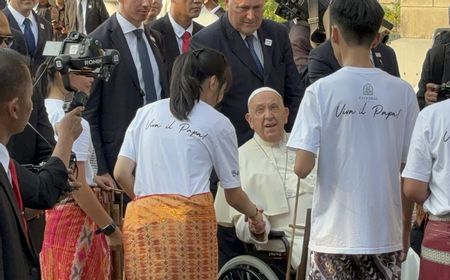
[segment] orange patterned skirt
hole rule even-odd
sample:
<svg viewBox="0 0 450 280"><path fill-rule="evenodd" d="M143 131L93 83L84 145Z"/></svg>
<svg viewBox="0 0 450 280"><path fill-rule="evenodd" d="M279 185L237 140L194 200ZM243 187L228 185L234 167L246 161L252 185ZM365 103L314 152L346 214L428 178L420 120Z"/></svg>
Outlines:
<svg viewBox="0 0 450 280"><path fill-rule="evenodd" d="M111 278L111 262L110 253L104 234L97 235L94 233L96 229L96 225L84 212L81 208L74 203L67 203L55 206L52 210L46 210L46 224L42 249L40 256L40 260L42 279L49 280L74 279L97 280L106 280Z"/></svg>
<svg viewBox="0 0 450 280"><path fill-rule="evenodd" d="M217 228L213 203L213 199L211 193L186 197L175 195L155 195L139 198L129 203L126 211L123 230L125 257L125 271L127 280L142 279L168 279L172 280L185 279L197 279L208 280L217 279L218 260L217 237Z"/></svg>

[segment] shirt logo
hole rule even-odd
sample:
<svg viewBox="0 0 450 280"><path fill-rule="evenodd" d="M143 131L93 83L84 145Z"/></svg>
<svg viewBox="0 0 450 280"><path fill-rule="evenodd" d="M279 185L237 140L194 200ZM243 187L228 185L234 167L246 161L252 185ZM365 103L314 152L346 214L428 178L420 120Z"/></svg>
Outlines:
<svg viewBox="0 0 450 280"><path fill-rule="evenodd" d="M373 86L369 83L368 83L364 85L363 88L363 95L368 96L372 96L373 94Z"/></svg>

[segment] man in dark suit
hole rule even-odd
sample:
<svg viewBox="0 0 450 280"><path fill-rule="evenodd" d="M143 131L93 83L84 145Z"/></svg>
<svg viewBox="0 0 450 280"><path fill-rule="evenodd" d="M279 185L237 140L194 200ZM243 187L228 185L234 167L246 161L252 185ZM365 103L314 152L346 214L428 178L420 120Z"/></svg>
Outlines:
<svg viewBox="0 0 450 280"><path fill-rule="evenodd" d="M65 22L67 33L74 31L85 34L89 34L110 17L104 3L102 0L65 0ZM79 11L81 6L82 11L83 12Z"/></svg>
<svg viewBox="0 0 450 280"><path fill-rule="evenodd" d="M233 80L230 88L221 102L218 106L218 110L228 117L236 129L239 145L243 144L253 136L253 132L245 120L245 115L247 111L247 101L250 94L254 89L265 86L272 87L282 95L285 104L289 109L289 121L287 127L288 131L292 125L302 97L297 70L293 60L293 56L287 30L283 25L267 20L263 20L264 0L229 0L228 5L228 12L217 21L197 33L192 39L190 48L195 49L207 47L221 51L226 57L231 68Z"/></svg>
<svg viewBox="0 0 450 280"><path fill-rule="evenodd" d="M52 39L52 28L49 22L36 14L33 10L34 6L37 4L37 0L33 0L29 1L25 0L11 0L7 7L3 10L8 19L11 28L22 31L26 44L27 53L30 58L31 70L32 74L34 74L39 66L44 62L45 58L42 54L45 46L45 42Z"/></svg>
<svg viewBox="0 0 450 280"><path fill-rule="evenodd" d="M108 82L99 81L94 84L92 93L86 106L85 115L91 126L91 132L97 158L99 175L104 175L108 178L111 185L115 185L111 176L126 130L137 110L145 104L168 96L167 71L158 47L160 49L159 33L143 25L151 5L151 1L145 0L121 0L118 13L113 15L89 35L102 43L102 47L108 49L117 49L120 54L120 62L114 69Z"/></svg>
<svg viewBox="0 0 450 280"><path fill-rule="evenodd" d="M311 50L308 62L308 72L310 84L321 78L333 73L341 68L333 52L330 40L328 40L316 48ZM383 43L380 43L372 49L371 54L372 55L371 60L375 67L379 68L396 77L400 77L399 69L397 59L394 50Z"/></svg>
<svg viewBox="0 0 450 280"><path fill-rule="evenodd" d="M202 5L202 2L198 0L172 0L169 12L163 17L151 23L151 27L161 33L164 46L163 55L166 60L167 69L170 77L173 64L175 60L180 54L188 51L191 37L204 27L192 20L198 17L200 13Z"/></svg>
<svg viewBox="0 0 450 280"><path fill-rule="evenodd" d="M70 113L59 123L59 140L49 160L37 175L32 173L12 160L5 146L6 146L11 136L23 130L31 113L32 107L32 82L30 73L26 63L22 56L13 50L5 49L0 49L0 74L1 78L0 83L0 215L0 234L1 238L0 247L0 279L40 279L38 258L31 244L27 227L23 214L23 207L30 207L42 209L47 209L53 206L66 186L68 177L67 168L69 164L72 144L81 132L81 108L77 108Z"/></svg>
<svg viewBox="0 0 450 280"><path fill-rule="evenodd" d="M44 99L40 92L34 92L32 97L33 105L33 109L29 119L30 126L26 126L23 132L15 135L11 137L8 143L7 148L11 156L20 164L28 164L37 165L44 161L48 160L56 143L54 139L54 132L49 122L46 110L44 104ZM26 211L27 217L32 243L36 252L40 252L42 244L45 221L44 216L38 216L39 212L33 211ZM20 44L18 40L22 39L23 35L20 31L13 32L9 27L8 20L1 10L0 13L0 37L14 35L14 43L20 46L25 44ZM35 133L34 129L38 130ZM37 134L40 133L42 137ZM5 45L4 47L9 47ZM26 48L25 53L26 56Z"/></svg>

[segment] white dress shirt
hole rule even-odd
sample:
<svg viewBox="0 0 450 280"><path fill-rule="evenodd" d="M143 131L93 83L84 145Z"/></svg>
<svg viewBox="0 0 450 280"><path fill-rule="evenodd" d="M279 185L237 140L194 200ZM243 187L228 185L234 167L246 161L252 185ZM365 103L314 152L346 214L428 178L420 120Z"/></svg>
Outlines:
<svg viewBox="0 0 450 280"><path fill-rule="evenodd" d="M87 4L87 0L77 0L76 3L77 3L76 10L77 12L75 14L77 19L78 13L78 8L80 1L82 6L83 11L82 14L83 18L83 22L84 24L82 30L77 30L79 32L85 34L87 34L86 27L86 18ZM78 29L78 23L77 25L77 29Z"/></svg>
<svg viewBox="0 0 450 280"><path fill-rule="evenodd" d="M9 4L8 3L8 8L21 29L21 32L24 33L25 26L24 23L24 18L28 18L31 22L30 26L35 39L35 43L37 46L38 38L38 23L32 12L27 16L29 17L25 17L16 10Z"/></svg>
<svg viewBox="0 0 450 280"><path fill-rule="evenodd" d="M120 14L121 13L116 13L117 19L126 39L128 46L136 68L141 89L144 89L144 78L142 74L141 65L137 48L137 39L133 31L137 29L141 29L144 30L143 23L137 28ZM158 101L161 97L162 88L160 83L160 79L159 68L154 54L150 46L146 36L143 36L149 54L153 72L154 82L155 87Z"/></svg>
<svg viewBox="0 0 450 280"><path fill-rule="evenodd" d="M182 41L183 43L182 37L185 32L189 32L191 35L192 37L193 33L193 22L191 22L190 26L186 29L185 29L176 22L171 15L169 11L168 16L173 29L176 36L176 41L177 41L180 53L181 55L182 51Z"/></svg>
<svg viewBox="0 0 450 280"><path fill-rule="evenodd" d="M9 169L9 165L10 157L6 147L1 143L0 144L0 162L2 165L8 177L10 183L12 187L12 183L11 176Z"/></svg>

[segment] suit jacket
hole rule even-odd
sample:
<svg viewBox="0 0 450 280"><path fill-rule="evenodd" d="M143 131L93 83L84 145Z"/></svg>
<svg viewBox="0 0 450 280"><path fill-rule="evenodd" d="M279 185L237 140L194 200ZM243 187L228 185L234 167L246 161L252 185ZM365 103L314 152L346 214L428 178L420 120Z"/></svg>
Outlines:
<svg viewBox="0 0 450 280"><path fill-rule="evenodd" d="M11 157L18 161L21 164L32 164L36 165L48 159L51 155L56 142L54 138L54 131L49 121L42 94L35 90L32 97L33 104L33 108L28 122L47 140L45 140L32 129L28 126L25 127L24 131L11 137L7 147Z"/></svg>
<svg viewBox="0 0 450 280"><path fill-rule="evenodd" d="M37 256L32 247L25 230L21 216L21 212L16 201L12 188L5 171L0 164L0 213L1 217L0 222L0 280L21 279L26 280L30 279L34 280L40 279L39 264ZM38 175L31 173L27 170L16 163L17 176L24 206L40 209L47 209L53 206L59 197L61 192L57 185L61 186L66 184L68 178L66 168L63 162L55 157L51 157L47 164Z"/></svg>
<svg viewBox="0 0 450 280"><path fill-rule="evenodd" d="M85 17L85 28L87 33L91 33L93 31L105 21L109 18L109 14L102 0L87 0L87 3ZM77 11L78 9L77 0L65 0L65 22L67 33L77 30Z"/></svg>
<svg viewBox="0 0 450 280"><path fill-rule="evenodd" d="M218 20L193 36L191 43L191 49L198 49L202 47L207 47L218 50L224 54L231 68L232 74L232 82L230 90L226 93L222 101L218 106L218 110L228 117L236 129L239 145L243 144L253 136L253 132L244 117L247 111L247 100L253 90L263 86L268 86L274 88L283 96L284 102L290 111L287 129L290 130L294 121L303 93L300 89L299 75L293 60L293 55L286 28L282 25L269 20L264 20L257 32L262 47L264 59L264 76L259 74L255 63L239 32L233 28L228 19L227 13Z"/></svg>
<svg viewBox="0 0 450 280"><path fill-rule="evenodd" d="M180 51L178 45L175 33L170 21L168 13L165 16L151 23L151 27L161 33L161 38L163 42L164 48L162 50L164 58L165 58L170 80L170 76L172 71L173 64L176 58L180 55ZM194 21L193 24L193 31L191 35L195 34L203 28L203 26L199 24Z"/></svg>
<svg viewBox="0 0 450 280"><path fill-rule="evenodd" d="M38 27L38 38L35 53L31 54L28 50L27 45L19 47L21 48L25 48L30 59L31 68L31 72L34 76L34 74L39 66L45 61L45 57L42 55L46 42L52 39L53 33L51 24L47 20L37 15L33 10L32 13L36 20ZM11 13L7 6L3 11L6 16L7 16L10 26L16 30L21 31L20 26L23 23L17 23L14 17Z"/></svg>
<svg viewBox="0 0 450 280"><path fill-rule="evenodd" d="M87 103L84 115L89 122L91 127L91 133L93 142L96 152L99 174L112 173L123 140L126 129L134 117L137 109L143 106L143 98L136 68L134 63L123 32L114 14L93 32L89 35L102 43L102 47L108 49L117 49L120 54L120 62L114 69L108 82L102 81L98 81L94 84L92 93ZM145 34L156 58L160 74L160 80L162 88L162 98L168 97L168 90L167 71L160 53L159 49L161 45L159 33L145 26Z"/></svg>
<svg viewBox="0 0 450 280"><path fill-rule="evenodd" d="M309 83L311 84L317 80L330 74L333 73L341 68L334 54L330 40L328 40L316 48L311 50L308 62L308 67ZM397 59L394 50L388 46L382 43L380 43L376 48L372 49L372 56L375 67L379 68L396 77L400 77L399 69Z"/></svg>

